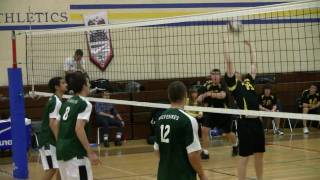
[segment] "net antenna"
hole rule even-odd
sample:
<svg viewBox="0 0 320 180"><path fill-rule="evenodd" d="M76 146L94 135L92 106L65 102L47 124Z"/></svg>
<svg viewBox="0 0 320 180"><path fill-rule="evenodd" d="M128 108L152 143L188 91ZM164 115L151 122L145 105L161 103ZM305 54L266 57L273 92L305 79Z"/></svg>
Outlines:
<svg viewBox="0 0 320 180"><path fill-rule="evenodd" d="M234 68L242 73L249 72L250 66L250 56L247 48L245 48L244 41L249 40L255 48L255 52L258 74L269 74L299 72L320 72L320 41L319 37L320 21L320 3L316 0L300 1L275 5L210 13L132 22L99 26L71 28L26 32L27 40L27 60L28 84L32 85L34 94L48 96L36 91L37 86L46 84L53 76L64 76L64 64L66 58L72 56L76 49L82 49L84 53L84 64L86 72L91 79L107 79L112 83L126 83L132 81L159 80L204 79L212 69L217 68L225 73L225 66L223 54L224 47L223 39L226 38L230 56L233 61ZM114 56L106 71L101 71L89 61L88 42L85 34L89 31L104 30L109 28ZM234 110L223 110L214 108L194 107L197 111L210 112L231 113L247 115L278 117L283 114L294 119L320 120L319 115L269 113L265 112ZM235 34L228 31L228 23L234 20L241 22L241 30ZM131 105L142 106L145 102L125 101ZM118 100L101 100L121 105L124 101ZM157 104L147 104L153 107ZM90 99L94 102L98 99Z"/></svg>
<svg viewBox="0 0 320 180"><path fill-rule="evenodd" d="M33 45L32 40L32 36L30 36L26 35L26 41L29 41L29 45L26 48L26 57L29 57L27 58L26 59L27 74L27 78L28 86L30 83L31 87L31 91L29 92L29 96L34 99L35 98L38 96L35 93L34 73L33 60L33 50L32 52ZM29 32L31 32L31 30L30 28ZM31 25L30 27L31 29Z"/></svg>
<svg viewBox="0 0 320 180"><path fill-rule="evenodd" d="M34 72L33 61L33 45L32 36L29 35L30 33L34 31L33 29L32 31L32 23L30 20L29 25L29 29L25 32L26 46L26 66L27 72L26 70L27 75L27 79L28 85L31 85L31 91L28 93L29 97L34 98L32 99L39 98L34 92L35 92ZM29 5L28 9L29 13L31 12L31 8Z"/></svg>

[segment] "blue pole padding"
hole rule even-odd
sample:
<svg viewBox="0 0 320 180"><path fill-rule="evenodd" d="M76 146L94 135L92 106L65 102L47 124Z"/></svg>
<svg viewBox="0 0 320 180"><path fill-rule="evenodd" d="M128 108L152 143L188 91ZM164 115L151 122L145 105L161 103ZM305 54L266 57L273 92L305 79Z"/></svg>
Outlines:
<svg viewBox="0 0 320 180"><path fill-rule="evenodd" d="M23 87L22 77L22 73L21 68L8 68L9 90L10 110L11 122L12 144L12 148L13 170L13 174L14 178L21 179L28 179L28 173L27 146L27 142L25 120L24 94Z"/></svg>

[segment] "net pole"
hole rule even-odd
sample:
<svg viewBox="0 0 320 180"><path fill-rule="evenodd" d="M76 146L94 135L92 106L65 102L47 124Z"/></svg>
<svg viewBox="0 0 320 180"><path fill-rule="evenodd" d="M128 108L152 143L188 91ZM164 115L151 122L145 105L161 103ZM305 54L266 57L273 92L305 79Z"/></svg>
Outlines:
<svg viewBox="0 0 320 180"><path fill-rule="evenodd" d="M25 118L24 95L22 76L22 69L17 67L16 52L16 40L15 33L13 30L12 35L12 47L13 63L13 67L8 69L9 94L10 104L10 109L11 131L11 139L9 137L8 140L9 142L11 140L12 146L13 171L13 177L19 179L28 179L28 162L27 157L28 141L27 134L29 134L26 127Z"/></svg>

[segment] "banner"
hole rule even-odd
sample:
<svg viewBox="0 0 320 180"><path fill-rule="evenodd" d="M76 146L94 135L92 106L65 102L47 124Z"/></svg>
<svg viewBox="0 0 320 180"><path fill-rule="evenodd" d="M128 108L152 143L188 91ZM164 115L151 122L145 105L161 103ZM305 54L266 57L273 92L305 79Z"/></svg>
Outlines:
<svg viewBox="0 0 320 180"><path fill-rule="evenodd" d="M100 69L104 71L113 58L113 54L111 40L110 32L107 28L103 30L99 30L89 31L85 34L87 34L87 41L90 60L92 62ZM88 15L84 15L84 19L85 25L86 26L107 25L108 23L107 15L104 11L99 13Z"/></svg>

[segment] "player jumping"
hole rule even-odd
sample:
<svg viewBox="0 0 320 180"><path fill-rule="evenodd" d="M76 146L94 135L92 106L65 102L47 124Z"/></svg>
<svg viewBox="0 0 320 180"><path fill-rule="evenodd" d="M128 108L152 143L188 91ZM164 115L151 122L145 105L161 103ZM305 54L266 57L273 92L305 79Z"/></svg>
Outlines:
<svg viewBox="0 0 320 180"><path fill-rule="evenodd" d="M238 167L238 172L239 180L246 180L246 172L249 156L254 155L254 160L256 175L258 180L262 180L263 176L263 154L265 151L265 140L263 127L262 123L257 116L242 116L238 123L239 152L240 157ZM227 67L227 72L225 76L225 80L227 84L229 89L236 100L237 104L240 109L247 110L259 110L259 98L255 90L254 81L257 72L254 55L250 41L245 41L245 45L250 48L251 64L251 73L249 73L243 78L243 82L238 81L236 77L233 69L233 65L230 59L230 56L227 52L227 46L225 45L225 50L224 54Z"/></svg>

